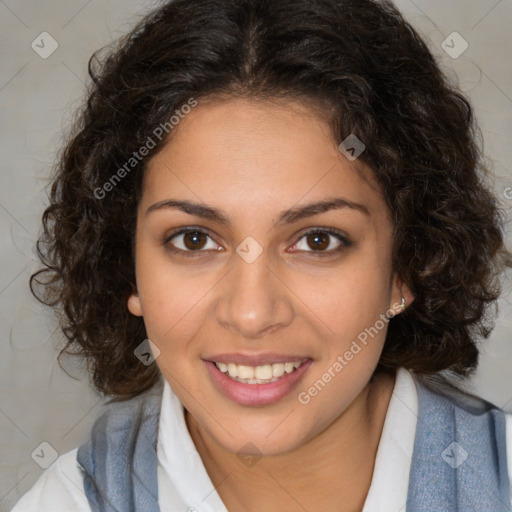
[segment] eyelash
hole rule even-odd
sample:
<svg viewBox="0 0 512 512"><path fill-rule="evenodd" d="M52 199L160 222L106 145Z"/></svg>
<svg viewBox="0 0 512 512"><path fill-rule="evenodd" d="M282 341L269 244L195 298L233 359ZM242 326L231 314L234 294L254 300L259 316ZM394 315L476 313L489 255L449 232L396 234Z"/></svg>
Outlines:
<svg viewBox="0 0 512 512"><path fill-rule="evenodd" d="M293 245L295 245L301 240L309 235L314 234L323 233L331 235L341 242L340 246L338 248L327 251L305 251L306 253L310 253L314 257L328 257L337 254L354 244L338 231L332 228L315 228L302 234ZM186 250L179 249L170 244L171 240L177 236L189 233L197 233L206 235L213 240L209 233L202 228L188 227L175 232L166 237L163 244L170 252L188 257L196 257L197 253L206 252L206 250L200 249L195 251L191 250Z"/></svg>

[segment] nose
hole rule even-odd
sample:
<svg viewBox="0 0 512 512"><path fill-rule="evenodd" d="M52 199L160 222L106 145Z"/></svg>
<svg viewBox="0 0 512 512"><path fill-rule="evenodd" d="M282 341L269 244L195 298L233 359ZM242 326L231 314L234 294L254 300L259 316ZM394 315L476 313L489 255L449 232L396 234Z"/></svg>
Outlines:
<svg viewBox="0 0 512 512"><path fill-rule="evenodd" d="M216 302L216 319L219 324L248 339L258 339L290 324L294 315L292 298L293 294L286 284L284 277L277 271L271 268L264 252L254 261L249 263L237 254L233 255L231 269L226 276L218 290L219 296Z"/></svg>

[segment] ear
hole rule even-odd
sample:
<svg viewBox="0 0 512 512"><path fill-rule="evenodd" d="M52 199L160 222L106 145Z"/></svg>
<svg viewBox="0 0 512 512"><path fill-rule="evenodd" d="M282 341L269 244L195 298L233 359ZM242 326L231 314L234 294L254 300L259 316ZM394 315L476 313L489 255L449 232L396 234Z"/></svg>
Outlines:
<svg viewBox="0 0 512 512"><path fill-rule="evenodd" d="M142 310L140 298L136 292L133 292L129 297L127 301L127 305L128 309L133 315L138 316L142 316Z"/></svg>
<svg viewBox="0 0 512 512"><path fill-rule="evenodd" d="M415 298L414 294L412 292L407 284L394 274L392 281L391 299L390 301L389 310L394 312L394 315L397 315L401 313L408 307L411 305ZM406 299L405 300L405 307L406 308L402 309L402 298Z"/></svg>

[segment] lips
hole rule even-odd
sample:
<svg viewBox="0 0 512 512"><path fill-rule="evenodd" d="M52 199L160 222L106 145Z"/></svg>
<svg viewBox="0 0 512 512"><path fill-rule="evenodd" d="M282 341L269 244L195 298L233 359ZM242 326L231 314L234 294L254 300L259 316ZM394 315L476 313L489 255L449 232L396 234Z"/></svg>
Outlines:
<svg viewBox="0 0 512 512"><path fill-rule="evenodd" d="M279 401L291 393L308 370L312 363L310 358L294 355L261 354L256 356L249 356L241 354L220 354L204 361L212 381L219 392L232 401L238 404L248 406L259 406L271 404ZM258 379L256 372L260 375L267 378ZM282 371L285 367L289 371ZM273 375L275 370L277 376ZM238 375L241 369L240 378ZM272 375L268 371L272 371Z"/></svg>

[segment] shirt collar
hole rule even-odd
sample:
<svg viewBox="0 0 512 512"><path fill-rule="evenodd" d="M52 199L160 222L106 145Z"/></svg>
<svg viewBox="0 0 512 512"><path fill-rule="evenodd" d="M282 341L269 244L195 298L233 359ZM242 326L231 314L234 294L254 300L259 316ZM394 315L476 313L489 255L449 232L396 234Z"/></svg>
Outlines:
<svg viewBox="0 0 512 512"><path fill-rule="evenodd" d="M387 512L391 510L401 510L407 501L408 481L416 428L418 409L417 393L413 375L404 368L398 368L393 391L387 411L377 452L371 484L362 512ZM157 448L158 460L168 478L186 504L205 512L228 512L225 507L208 475L186 425L183 406L165 379L164 384L160 417Z"/></svg>

